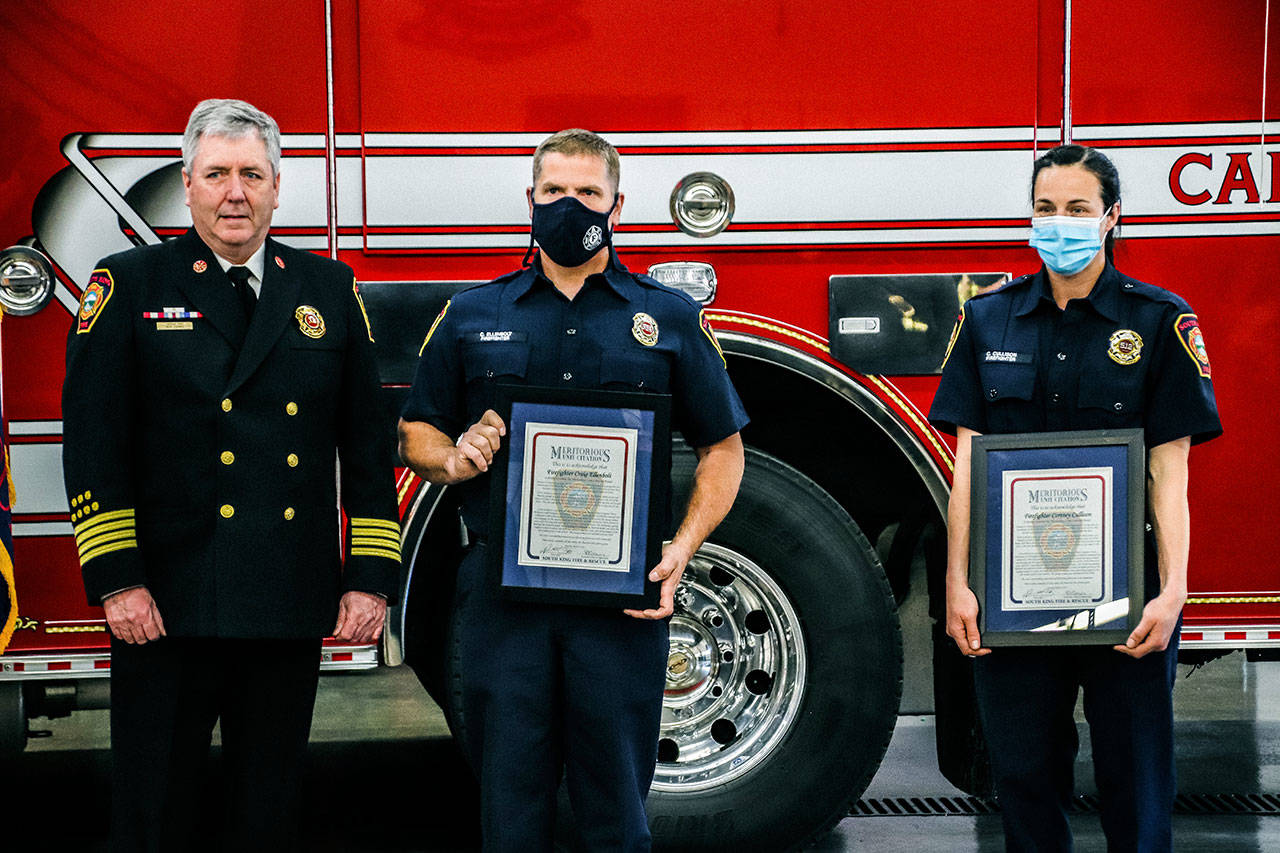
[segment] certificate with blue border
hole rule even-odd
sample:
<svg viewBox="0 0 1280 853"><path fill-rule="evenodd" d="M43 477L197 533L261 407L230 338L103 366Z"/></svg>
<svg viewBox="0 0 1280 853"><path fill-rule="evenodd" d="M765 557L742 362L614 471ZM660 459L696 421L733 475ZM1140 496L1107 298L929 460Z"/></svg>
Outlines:
<svg viewBox="0 0 1280 853"><path fill-rule="evenodd" d="M979 601L979 628L984 646L1123 644L1140 619L1144 601L1145 451L1141 429L979 435L972 440L970 511L970 585Z"/></svg>
<svg viewBox="0 0 1280 853"><path fill-rule="evenodd" d="M505 596L517 600L643 609L657 607L660 586L646 577L660 559L669 485L670 451L670 399L667 395L573 389L557 389L502 384L495 387L494 407L507 426L506 446L493 457L491 488L491 513L490 550L499 587Z"/></svg>

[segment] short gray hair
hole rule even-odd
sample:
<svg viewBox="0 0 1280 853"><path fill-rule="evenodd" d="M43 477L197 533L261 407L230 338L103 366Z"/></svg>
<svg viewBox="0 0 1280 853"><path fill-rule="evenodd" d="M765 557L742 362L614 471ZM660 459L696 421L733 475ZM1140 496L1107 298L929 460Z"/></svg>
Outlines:
<svg viewBox="0 0 1280 853"><path fill-rule="evenodd" d="M537 148L533 157L532 174L535 187L541 175L543 159L547 153L557 153L567 156L595 156L602 160L606 168L607 177L612 184L612 189L616 195L619 189L620 167L620 159L616 148L602 137L591 131L579 128L571 128L557 132L543 141Z"/></svg>
<svg viewBox="0 0 1280 853"><path fill-rule="evenodd" d="M273 176L279 174L281 150L281 138L277 123L271 116L244 101L232 99L207 99L200 102L191 113L182 141L183 168L189 175L201 137L207 134L236 139L255 131L263 142L273 171Z"/></svg>

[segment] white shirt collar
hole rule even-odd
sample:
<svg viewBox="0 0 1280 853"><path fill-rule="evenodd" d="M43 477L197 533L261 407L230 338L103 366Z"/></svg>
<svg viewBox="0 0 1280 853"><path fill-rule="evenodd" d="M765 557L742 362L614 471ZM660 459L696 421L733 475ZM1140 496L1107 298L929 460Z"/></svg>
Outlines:
<svg viewBox="0 0 1280 853"><path fill-rule="evenodd" d="M250 283L256 293L260 288L263 280L265 261L265 239L262 244L243 265L247 267L251 274ZM214 252L215 258L224 272L236 265Z"/></svg>

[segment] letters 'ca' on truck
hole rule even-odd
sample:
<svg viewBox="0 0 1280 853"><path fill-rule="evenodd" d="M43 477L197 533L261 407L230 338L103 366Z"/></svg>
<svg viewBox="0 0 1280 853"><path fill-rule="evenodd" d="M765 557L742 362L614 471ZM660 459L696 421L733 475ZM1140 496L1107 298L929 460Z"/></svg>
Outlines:
<svg viewBox="0 0 1280 853"><path fill-rule="evenodd" d="M432 3L313 0L90 6L65 0L15 0L0 7L0 94L8 120L0 213L3 397L17 498L13 513L20 623L0 664L0 747L22 748L28 719L104 704L111 663L102 611L86 606L59 460L64 339L96 260L117 250L171 238L189 225L180 179L179 138L192 105L204 97L243 97L274 115L285 132L277 239L346 261L356 270L378 348L389 431L428 326L452 292L515 267L528 241L528 163L536 142L563 126L598 130L622 150L626 215L615 240L624 260L702 301L749 413L747 470L736 509L692 563L677 597L652 813L657 842L701 848L779 849L809 839L845 814L875 773L899 713L937 713L941 770L964 789L983 789L965 667L937 626L953 445L925 422L953 322L965 297L1039 265L1027 243L1030 167L1036 152L1067 139L1105 149L1124 179L1119 267L1185 296L1198 311L1226 435L1192 452L1190 593L1181 640L1184 660L1239 650L1264 658L1280 649L1278 453L1275 272L1280 236L1280 11L1260 2L997 0L963 8L944 2L538 3ZM451 715L448 594L460 545L454 495L400 472L405 591L379 647L325 646L326 668L408 664ZM692 455L676 449L677 494L688 486Z"/></svg>

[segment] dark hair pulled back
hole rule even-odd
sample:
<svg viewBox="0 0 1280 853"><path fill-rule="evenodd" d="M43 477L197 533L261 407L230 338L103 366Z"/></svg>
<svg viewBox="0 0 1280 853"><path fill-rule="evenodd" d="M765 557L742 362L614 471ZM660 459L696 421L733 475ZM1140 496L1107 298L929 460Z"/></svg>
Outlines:
<svg viewBox="0 0 1280 853"><path fill-rule="evenodd" d="M1097 149L1075 144L1067 144L1052 148L1035 160L1031 183L1031 197L1034 205L1036 179L1043 169L1050 166L1065 166L1080 165L1087 169L1098 178L1104 210L1109 211L1120 199L1120 181L1117 169L1111 160ZM1104 243L1107 262L1114 263L1114 248L1120 225L1118 219L1116 226L1109 231Z"/></svg>

